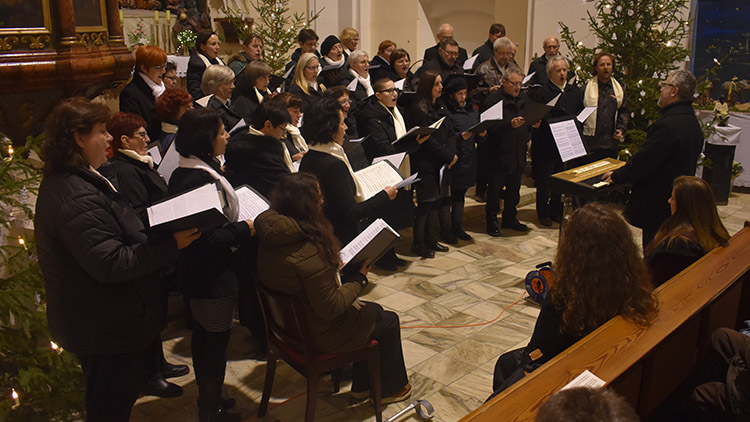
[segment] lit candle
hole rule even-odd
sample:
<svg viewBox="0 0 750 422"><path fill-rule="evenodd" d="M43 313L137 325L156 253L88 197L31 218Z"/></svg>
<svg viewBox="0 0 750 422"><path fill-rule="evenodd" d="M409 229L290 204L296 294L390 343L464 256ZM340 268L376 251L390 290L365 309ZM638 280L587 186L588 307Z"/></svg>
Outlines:
<svg viewBox="0 0 750 422"><path fill-rule="evenodd" d="M168 26L170 23L171 12L170 10L166 10L166 20Z"/></svg>
<svg viewBox="0 0 750 422"><path fill-rule="evenodd" d="M14 404L11 409L15 409L19 407L20 406L20 402L18 393L14 390L16 389L12 389L12 398L14 402Z"/></svg>
<svg viewBox="0 0 750 422"><path fill-rule="evenodd" d="M27 250L27 247L23 238L19 235L18 237L18 241L20 245L25 249L23 250Z"/></svg>
<svg viewBox="0 0 750 422"><path fill-rule="evenodd" d="M155 10L154 13L154 18L155 24L158 24L159 22L159 14L158 10Z"/></svg>
<svg viewBox="0 0 750 422"><path fill-rule="evenodd" d="M51 348L59 354L62 353L63 350L57 344L52 341L50 341L50 344Z"/></svg>
<svg viewBox="0 0 750 422"><path fill-rule="evenodd" d="M122 25L124 23L124 19L123 12L120 8L119 13L119 17Z"/></svg>
<svg viewBox="0 0 750 422"><path fill-rule="evenodd" d="M14 151L13 147L11 145L10 147L9 145L8 150L9 155L13 155Z"/></svg>

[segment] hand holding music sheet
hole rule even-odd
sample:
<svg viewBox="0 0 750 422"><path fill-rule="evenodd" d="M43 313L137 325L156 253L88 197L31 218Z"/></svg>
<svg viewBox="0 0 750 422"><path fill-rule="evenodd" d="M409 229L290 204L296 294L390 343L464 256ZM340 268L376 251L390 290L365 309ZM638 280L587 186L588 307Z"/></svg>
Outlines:
<svg viewBox="0 0 750 422"><path fill-rule="evenodd" d="M388 160L383 160L358 171L353 174L363 192L366 201L377 194L388 186L393 186L403 181L403 179L396 168Z"/></svg>
<svg viewBox="0 0 750 422"><path fill-rule="evenodd" d="M440 119L429 126L425 127L414 126L401 137L392 142L392 146L393 145L404 140L411 139L415 139L422 136L429 135L437 131L442 124L446 117L445 116Z"/></svg>
<svg viewBox="0 0 750 422"><path fill-rule="evenodd" d="M238 198L240 209L238 221L251 220L255 220L258 215L270 208L268 201L263 196L248 185L243 185L235 189L235 192Z"/></svg>
<svg viewBox="0 0 750 422"><path fill-rule="evenodd" d="M573 118L555 122L550 122L550 128L563 163L572 159L586 155L586 151L581 138L580 134Z"/></svg>
<svg viewBox="0 0 750 422"><path fill-rule="evenodd" d="M394 185L397 189L400 189L408 186L422 180L418 178L418 171L407 178L406 178L400 182Z"/></svg>
<svg viewBox="0 0 750 422"><path fill-rule="evenodd" d="M383 220L378 218L350 242L341 249L340 255L343 265L343 269L356 272L365 260L370 259L370 263L374 263L399 239L400 235Z"/></svg>
<svg viewBox="0 0 750 422"><path fill-rule="evenodd" d="M466 130L473 133L480 133L487 130L497 122L503 120L503 100L501 100L494 105L483 112L480 116L480 123L477 124Z"/></svg>
<svg viewBox="0 0 750 422"><path fill-rule="evenodd" d="M559 94L546 104L539 103L534 101L528 101L526 106L522 112L521 110L520 117L524 117L526 125L533 125L541 120L553 109L561 95Z"/></svg>
<svg viewBox="0 0 750 422"><path fill-rule="evenodd" d="M149 222L149 230L162 233L170 233L195 227L201 230L206 228L215 227L228 222L223 210L221 194L216 183L210 183L200 187L155 204L147 208L147 214Z"/></svg>

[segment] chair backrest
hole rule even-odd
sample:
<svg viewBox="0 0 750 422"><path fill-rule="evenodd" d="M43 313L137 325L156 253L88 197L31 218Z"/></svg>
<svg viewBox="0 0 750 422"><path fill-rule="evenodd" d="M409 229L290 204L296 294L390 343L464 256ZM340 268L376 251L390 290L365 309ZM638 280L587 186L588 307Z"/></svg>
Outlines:
<svg viewBox="0 0 750 422"><path fill-rule="evenodd" d="M256 283L262 311L264 315L267 327L269 340L274 337L298 352L307 354L314 353L313 339L301 303L296 297L272 291L260 283Z"/></svg>

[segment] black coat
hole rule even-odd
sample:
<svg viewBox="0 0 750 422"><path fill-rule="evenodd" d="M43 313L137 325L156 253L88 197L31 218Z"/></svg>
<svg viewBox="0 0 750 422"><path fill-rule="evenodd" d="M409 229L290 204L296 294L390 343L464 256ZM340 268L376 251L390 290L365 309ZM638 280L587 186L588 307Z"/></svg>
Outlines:
<svg viewBox="0 0 750 422"><path fill-rule="evenodd" d="M474 69L480 64L494 57L494 47L492 42L488 39L487 41L473 51L472 55L479 55L474 63Z"/></svg>
<svg viewBox="0 0 750 422"><path fill-rule="evenodd" d="M214 95L212 95L209 100L206 108L218 110L221 114L221 117L227 132L231 131L244 116L240 115L235 107L231 102L223 103Z"/></svg>
<svg viewBox="0 0 750 422"><path fill-rule="evenodd" d="M190 56L188 63L188 67L186 77L187 88L195 101L205 96L201 89L202 76L206 69L206 65L194 51ZM222 64L216 59L209 59L210 64Z"/></svg>
<svg viewBox="0 0 750 422"><path fill-rule="evenodd" d="M540 127L533 131L532 152L532 158L536 160L540 159L561 161L560 155L554 140L549 124L549 119L561 117L571 117L575 118L584 108L583 101L583 94L579 87L570 84L566 84L564 91L554 107L546 116L542 121ZM546 104L562 92L553 82L548 80L544 85L531 93L530 99L539 103ZM580 123L575 119L576 125L580 127ZM537 122L527 122L531 126Z"/></svg>
<svg viewBox="0 0 750 422"><path fill-rule="evenodd" d="M425 63L432 60L437 59L439 56L438 48L439 50L439 43L435 45L426 49L424 53L423 60ZM468 58L467 51L463 48L459 46L459 55L456 61L456 63L460 68Z"/></svg>
<svg viewBox="0 0 750 422"><path fill-rule="evenodd" d="M282 177L290 172L284 160L284 146L281 141L269 136L260 136L243 132L232 136L229 140L224 156L225 160L226 177L234 187L238 187L244 184L251 186L268 199L273 187Z"/></svg>
<svg viewBox="0 0 750 422"><path fill-rule="evenodd" d="M139 115L146 121L146 129L150 139L154 140L158 139L161 132L161 123L156 114L155 107L155 98L150 87L146 83L141 76L140 72L136 71L130 83L120 92L119 105L120 111L132 113Z"/></svg>
<svg viewBox="0 0 750 422"><path fill-rule="evenodd" d="M442 58L443 57L438 56L437 58L425 62L423 66L419 69L418 74L420 78L424 71L429 70L437 71L436 72L441 75L442 81L445 81L450 74L464 74L464 71L460 64L456 61L453 66L448 65ZM418 86L418 79L413 82L417 82Z"/></svg>
<svg viewBox="0 0 750 422"><path fill-rule="evenodd" d="M466 140L460 135L465 131L479 122L479 114L472 102L466 102L464 106L460 107L454 99L450 99L447 103L447 105L457 144L457 154L459 158L457 162L451 169L451 186L456 189L467 189L475 184L477 159L475 143L479 135L473 134Z"/></svg>
<svg viewBox="0 0 750 422"><path fill-rule="evenodd" d="M631 196L624 213L630 223L636 226L657 229L671 213L667 200L671 195L673 179L681 175L694 175L698 158L703 146L704 139L701 127L696 117L690 100L682 100L664 107L661 111L662 116L649 127L645 142L627 164L613 173L612 178L615 183L632 183Z"/></svg>
<svg viewBox="0 0 750 422"><path fill-rule="evenodd" d="M342 146L344 149L353 171L357 171L368 166L370 163L366 156L361 142L350 142L351 139L359 139L360 137L356 119L350 113L345 120L345 124L347 125L346 138Z"/></svg>
<svg viewBox="0 0 750 422"><path fill-rule="evenodd" d="M531 62L527 75L529 75L536 72L529 81L528 83L530 87L530 92L532 92L538 88L545 85L549 81L549 77L546 68L548 61L546 54L542 54L542 56ZM569 80L576 74L571 70L568 71L567 79Z"/></svg>
<svg viewBox="0 0 750 422"><path fill-rule="evenodd" d="M364 202L355 202L356 186L345 163L332 155L318 151L310 150L302 159L300 166L300 172L307 172L315 175L318 179L324 199L324 211L333 226L335 234L344 246L360 233L366 227L362 223L385 209L390 201L384 190Z"/></svg>
<svg viewBox="0 0 750 422"><path fill-rule="evenodd" d="M349 91L350 98L356 103L360 103L368 97L366 89L361 83L357 83L355 91ZM346 87L354 80L354 76L351 73L347 67L346 69L340 72L337 78L336 84L342 86ZM371 84L374 84L375 80L371 78Z"/></svg>
<svg viewBox="0 0 750 422"><path fill-rule="evenodd" d="M654 288L659 286L680 272L705 255L706 251L702 247L697 240L697 236L693 230L685 236L677 236L671 239L666 239L658 245L655 246L644 259L650 272Z"/></svg>
<svg viewBox="0 0 750 422"><path fill-rule="evenodd" d="M416 187L418 201L423 202L436 200L442 197L440 175L440 169L452 161L456 152L456 136L449 117L441 125L439 129L431 135L429 139L422 143L417 150L410 154L411 160L412 172L418 172L421 181L415 185ZM429 104L424 101L417 101L411 105L405 116L407 128L418 126L422 127L430 125L442 117L448 115L447 110L439 98L434 104ZM444 177L451 177L447 168L444 173Z"/></svg>
<svg viewBox="0 0 750 422"><path fill-rule="evenodd" d="M238 288L232 249L250 241L251 231L248 225L244 222L238 222L202 231L201 236L187 247L181 250L178 257L176 267L176 278L182 286L186 296L195 299L203 299L222 298L238 294ZM169 195L177 195L215 181L211 175L203 170L178 167L172 175L169 185ZM221 172L217 162L212 165L217 172Z"/></svg>
<svg viewBox="0 0 750 422"><path fill-rule="evenodd" d="M398 75L395 70L391 67L387 75L394 83L399 81L402 79L406 79L403 88L402 92L416 92L416 79L419 79L414 73L409 70L407 73L406 78L402 78Z"/></svg>
<svg viewBox="0 0 750 422"><path fill-rule="evenodd" d="M395 146L391 143L397 139L393 121L393 117L386 107L383 106L375 96L369 100L364 102L357 117L357 123L360 136L369 136L361 143L368 161L371 162L374 158L406 151L407 145L402 142ZM406 113L402 110L400 110L402 116Z"/></svg>
<svg viewBox="0 0 750 422"><path fill-rule="evenodd" d="M390 63L380 56L376 54L370 63L370 72L372 83L382 78L389 78L390 68L391 70ZM380 67L373 68L373 66L378 66Z"/></svg>
<svg viewBox="0 0 750 422"><path fill-rule="evenodd" d="M522 174L525 168L526 162L527 145L530 135L530 126L529 122L517 128L511 128L511 120L519 116L526 106L526 97L522 94L514 98L502 89L488 96L483 105L483 110L488 109L499 101L503 100L503 120L496 124L488 131L487 140L487 152L489 156L490 170L497 173L508 174Z"/></svg>
<svg viewBox="0 0 750 422"><path fill-rule="evenodd" d="M288 76L286 80L286 87L289 88L293 83L294 75L297 63L302 54L301 48L297 47L292 54L289 62L285 66L285 73L292 69ZM313 52L320 60L320 54L317 50Z"/></svg>
<svg viewBox="0 0 750 422"><path fill-rule="evenodd" d="M119 152L115 152L109 162L101 167L99 171L108 178L136 211L146 226L148 223L147 208L165 197L168 189L167 184L158 172L151 168L147 164L128 157Z"/></svg>
<svg viewBox="0 0 750 422"><path fill-rule="evenodd" d="M324 90L322 89L323 85L318 85L318 90L316 90L311 87L308 87L309 93L305 93L302 89L298 84L293 84L288 88L287 92L294 94L298 96L302 99L304 104L301 109L303 113L313 104L323 96Z"/></svg>
<svg viewBox="0 0 750 422"><path fill-rule="evenodd" d="M35 231L39 261L45 279L47 298L47 314L50 333L55 342L72 352L85 355L103 355L125 353L143 349L158 336L166 310L159 294L158 274L161 269L177 257L177 244L171 235L150 240L142 231L143 223L124 197L113 191L104 179L83 168L69 168L45 177L41 184L36 206Z"/></svg>

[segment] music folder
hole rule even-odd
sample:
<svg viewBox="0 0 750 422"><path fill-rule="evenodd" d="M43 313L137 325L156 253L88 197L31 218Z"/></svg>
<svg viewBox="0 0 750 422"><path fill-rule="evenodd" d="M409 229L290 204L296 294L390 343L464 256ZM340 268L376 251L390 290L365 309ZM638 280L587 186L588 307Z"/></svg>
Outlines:
<svg viewBox="0 0 750 422"><path fill-rule="evenodd" d="M374 264L379 258L398 241L400 235L383 220L378 218L350 242L342 248L340 254L343 265L342 271L358 271L363 263L368 259Z"/></svg>
<svg viewBox="0 0 750 422"><path fill-rule="evenodd" d="M196 227L200 231L210 228L221 226L229 221L223 212L223 197L217 182L213 182L156 203L147 209L149 225L146 231L155 233L168 234Z"/></svg>
<svg viewBox="0 0 750 422"><path fill-rule="evenodd" d="M394 165L389 160L383 160L355 172L354 176L360 187L364 196L364 200L370 199L388 186L393 186L399 184L404 180Z"/></svg>
<svg viewBox="0 0 750 422"><path fill-rule="evenodd" d="M535 124L544 118L554 106L552 105L539 103L534 101L528 101L523 111L519 115L525 119L525 124L531 125Z"/></svg>
<svg viewBox="0 0 750 422"><path fill-rule="evenodd" d="M285 83L285 78L272 74L270 74L270 79L268 87L268 90L272 91L272 92L283 86L284 81Z"/></svg>
<svg viewBox="0 0 750 422"><path fill-rule="evenodd" d="M147 154L153 159L154 167L158 167L162 159L162 155L160 142L157 140L150 142L147 146Z"/></svg>
<svg viewBox="0 0 750 422"><path fill-rule="evenodd" d="M425 127L421 127L417 126L413 127L406 133L401 137L392 142L392 145L410 140L416 141L416 138L421 136L430 135L438 130L441 125L446 118L445 116L440 119L429 126Z"/></svg>
<svg viewBox="0 0 750 422"><path fill-rule="evenodd" d="M238 221L255 220L258 215L270 208L269 201L264 196L248 185L241 185L235 189L240 208Z"/></svg>
<svg viewBox="0 0 750 422"><path fill-rule="evenodd" d="M480 123L477 124L466 130L477 134L489 129L497 123L503 120L503 100L501 100L494 105L483 112L480 116Z"/></svg>

